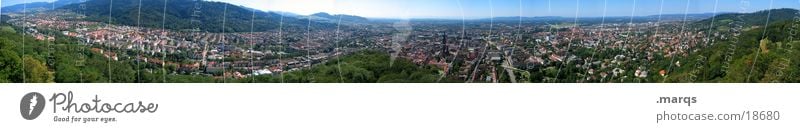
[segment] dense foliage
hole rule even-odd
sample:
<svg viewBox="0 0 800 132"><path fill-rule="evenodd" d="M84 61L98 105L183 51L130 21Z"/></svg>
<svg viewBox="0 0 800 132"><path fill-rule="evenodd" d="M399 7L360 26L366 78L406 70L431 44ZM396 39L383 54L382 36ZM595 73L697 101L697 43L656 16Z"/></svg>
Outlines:
<svg viewBox="0 0 800 132"><path fill-rule="evenodd" d="M721 39L716 43L708 47L703 47L696 53L688 57L683 57L678 61L689 62L683 67L678 67L672 72L668 78L667 82L733 82L737 83L768 82L800 82L800 55L800 42L799 35L795 33L799 30L800 23L792 20L796 15L792 14L774 15L773 17L781 17L783 20L771 22L768 27L757 26L744 32L739 36L738 43L730 39ZM753 17L744 19L746 20L760 18L765 16ZM722 30L721 33L726 33L730 30ZM766 17L760 21L763 24ZM777 10L782 11L787 9Z"/></svg>
<svg viewBox="0 0 800 132"><path fill-rule="evenodd" d="M326 63L315 66L311 69L289 72L283 75L267 76L258 76L254 78L246 78L237 81L242 82L269 82L276 83L280 82L303 83L336 83L340 82L351 83L428 83L437 82L441 75L441 69L429 65L419 66L413 63L409 60L401 59L397 59L394 63L390 63L391 59L387 53L374 51L363 51L342 57L341 60L333 59Z"/></svg>

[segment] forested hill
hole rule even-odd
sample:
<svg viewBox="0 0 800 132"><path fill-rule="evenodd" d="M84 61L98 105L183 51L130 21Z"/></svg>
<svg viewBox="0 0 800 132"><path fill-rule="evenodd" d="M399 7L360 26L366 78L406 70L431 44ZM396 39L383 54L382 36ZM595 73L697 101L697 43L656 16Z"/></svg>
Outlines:
<svg viewBox="0 0 800 132"><path fill-rule="evenodd" d="M790 33L800 31L800 22L794 21L793 18L797 17L797 10L791 9L776 9L771 12L769 25L764 27L767 17L767 11L763 11L745 14L739 14L747 25L742 25L749 30L745 30L738 36L731 36L739 39L728 39L716 38L717 42L707 47L700 47L697 52L688 57L681 57L678 61L685 62L683 67L677 67L674 72L671 72L667 82L731 82L742 83L765 82L800 82L800 78L796 78L800 73L800 38L800 34L796 34ZM728 25L718 25L716 30L711 31L723 34L731 35ZM730 20L737 16L729 15L720 15L716 20Z"/></svg>
<svg viewBox="0 0 800 132"><path fill-rule="evenodd" d="M713 21L715 27L724 26L730 26L732 22L738 21L742 23L744 27L753 26L764 26L768 17L770 22L775 22L787 20L790 20L797 16L798 10L796 9L782 8L784 9L779 9L765 10L752 13L729 13L721 14L711 18L696 22L694 25L699 26L703 26L708 27Z"/></svg>
<svg viewBox="0 0 800 132"><path fill-rule="evenodd" d="M233 32L247 32L251 31L251 21L253 26L252 31L266 31L274 29L278 29L282 25L284 29L305 29L308 23L308 19L301 19L294 17L283 17L279 14L272 12L255 11L255 15L252 9L221 2L186 0L167 0L165 10L165 0L91 0L84 3L86 8L80 8L81 4L73 4L65 6L60 9L76 12L85 13L88 20L102 22L108 22L110 14L112 24L118 24L135 26L139 23L144 27L161 28L163 21L166 29L185 30L198 29L202 31L213 32ZM335 27L330 23L320 23L314 22L311 26L320 28ZM195 11L199 11L195 17L192 16ZM197 3L199 8L194 8ZM193 23L192 20L198 20ZM225 24L223 29L223 20ZM141 13L139 9L141 6Z"/></svg>

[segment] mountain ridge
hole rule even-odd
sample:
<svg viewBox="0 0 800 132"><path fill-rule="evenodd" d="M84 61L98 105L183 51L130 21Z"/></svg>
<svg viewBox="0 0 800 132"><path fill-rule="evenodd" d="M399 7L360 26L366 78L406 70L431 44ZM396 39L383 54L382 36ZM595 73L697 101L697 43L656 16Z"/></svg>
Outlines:
<svg viewBox="0 0 800 132"><path fill-rule="evenodd" d="M59 1L51 2L36 2L17 4L9 6L3 7L0 10L4 13L11 13L22 12L23 10L30 11L40 11L49 10L55 8L59 8L63 6L76 3L80 3L80 0L57 0Z"/></svg>
<svg viewBox="0 0 800 132"><path fill-rule="evenodd" d="M110 16L112 24L119 24L133 26L138 26L156 28L161 28L163 23L164 28L176 30L191 30L196 29L207 32L234 32L267 31L282 28L305 28L308 20L299 18L282 16L273 12L266 12L224 2L208 1L180 0L172 0L166 1L166 10L164 10L165 5L165 0L141 0L141 11L139 11L139 1L130 0L128 1L120 1L98 0L90 0L83 4L87 8L81 9L79 4L73 4L64 6L59 9L75 12L84 12L87 20L101 22L108 22ZM313 25L325 28L328 24L315 22ZM195 4L199 5L199 13L195 14ZM253 26L251 30L251 23Z"/></svg>
<svg viewBox="0 0 800 132"><path fill-rule="evenodd" d="M714 25L721 26L727 26L731 24L731 22L737 21L739 19L736 17L741 17L741 23L742 21L745 27L750 26L759 25L763 26L768 16L770 22L777 22L782 21L789 20L793 19L796 14L800 13L797 9L785 8L776 9L764 10L759 11L750 13L729 13L717 15L711 18L705 19L694 23L694 25L701 26L706 26L712 22L714 22Z"/></svg>
<svg viewBox="0 0 800 132"><path fill-rule="evenodd" d="M309 15L309 16L315 17L318 17L326 19L333 21L337 21L339 20L347 22L365 22L369 21L369 19L364 17L352 15L337 14L333 15L325 12L321 12Z"/></svg>

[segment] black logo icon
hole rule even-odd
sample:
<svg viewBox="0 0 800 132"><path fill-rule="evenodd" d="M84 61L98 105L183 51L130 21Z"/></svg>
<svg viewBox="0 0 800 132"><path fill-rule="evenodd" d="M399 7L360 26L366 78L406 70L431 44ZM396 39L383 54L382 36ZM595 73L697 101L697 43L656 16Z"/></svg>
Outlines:
<svg viewBox="0 0 800 132"><path fill-rule="evenodd" d="M20 111L23 118L27 120L32 120L37 118L43 111L45 105L45 101L44 96L39 93L35 92L31 92L31 93L26 94L22 99L20 103Z"/></svg>

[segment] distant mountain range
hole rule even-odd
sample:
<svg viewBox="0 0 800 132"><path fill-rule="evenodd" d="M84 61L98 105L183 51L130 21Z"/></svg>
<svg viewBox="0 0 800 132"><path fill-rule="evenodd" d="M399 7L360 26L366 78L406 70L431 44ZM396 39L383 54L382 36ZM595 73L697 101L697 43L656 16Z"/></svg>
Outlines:
<svg viewBox="0 0 800 132"><path fill-rule="evenodd" d="M108 22L110 16L112 24L117 24L158 28L162 27L162 22L165 28L179 30L189 30L196 29L209 32L236 32L265 31L276 29L282 26L287 29L297 28L302 29L306 28L309 19L313 20L311 24L312 28L332 28L340 20L344 23L357 23L378 22L378 19L372 21L368 18L352 15L330 14L322 12L306 16L287 12L268 12L222 2L199 1L200 7L197 14L193 16L195 0L167 0L165 13L164 8L164 0L141 0L141 12L139 9L140 5L138 0L115 0L112 5L111 0L92 0L86 1L84 10L80 8L79 0L59 0L53 3L43 2L38 2L14 5L2 8L3 13L21 12L24 8L31 12L48 10L54 8L76 12L85 13L87 20L101 22ZM798 10L792 9L775 9L770 11L767 10L753 13L731 13L727 12L719 13L685 14L670 14L642 16L579 17L577 18L578 24L618 23L631 22L680 21L684 19L691 21L697 21L694 25L706 25L711 23L712 17L716 18L715 25L726 25L737 17L745 17L744 22L749 25L763 24L766 19L768 13L771 13L770 21L777 21L791 19ZM572 17L546 16L538 17L499 17L480 19L471 19L467 21L475 22L492 21L500 23L517 22L521 20L528 23L560 23L575 22L576 18ZM414 19L414 21L451 21L455 19ZM400 19L387 19L381 21L396 21ZM223 19L225 24L223 29ZM251 30L251 21L253 25Z"/></svg>
<svg viewBox="0 0 800 132"><path fill-rule="evenodd" d="M681 21L685 18L690 21L707 19L713 17L715 13L700 13L702 14L666 14L660 15L638 16L619 16L597 17L578 17L576 21L580 24L596 24L604 22L607 23L615 23L640 22L667 21ZM521 20L526 21L543 22L552 23L575 22L577 18L573 17L550 16L534 17L521 17L515 16L513 17L496 17L492 18L478 19L478 21L488 21L492 20L496 22L517 22ZM723 13L716 13L717 14L725 14Z"/></svg>
<svg viewBox="0 0 800 132"><path fill-rule="evenodd" d="M279 14L274 12L266 12L222 2L202 1L197 1L200 7L194 15L196 1L192 0L171 0L167 1L165 10L164 0L141 0L141 7L138 0L115 0L112 4L110 0L91 0L84 3L85 10L80 8L80 4L73 4L62 7L60 9L76 12L84 12L89 21L106 22L111 18L111 23L124 25L160 28L163 22L165 29L185 30L198 29L202 31L213 32L239 32L260 31L266 31L276 29L282 26L287 29L300 28L305 29L309 19L304 19L293 17L283 17ZM321 28L332 27L330 23L323 23L313 22L312 26ZM253 26L251 30L251 21Z"/></svg>
<svg viewBox="0 0 800 132"><path fill-rule="evenodd" d="M25 11L31 12L33 11L37 11L48 10L52 8L53 4L52 4L48 2L33 2L35 3L19 4L6 7L3 7L2 10L3 13L17 13Z"/></svg>
<svg viewBox="0 0 800 132"><path fill-rule="evenodd" d="M366 22L370 20L368 19L363 17L350 15L343 15L339 14L335 15L327 14L329 13L319 12L321 13L316 13L309 16L311 16L316 18L325 20L333 22L337 22L340 20L343 22Z"/></svg>
<svg viewBox="0 0 800 132"><path fill-rule="evenodd" d="M38 11L43 11L61 7L67 5L76 3L80 3L80 0L57 0L59 1L51 2L36 2L20 4L13 5L1 8L3 14L4 13L16 13L21 12L24 10L31 12Z"/></svg>

